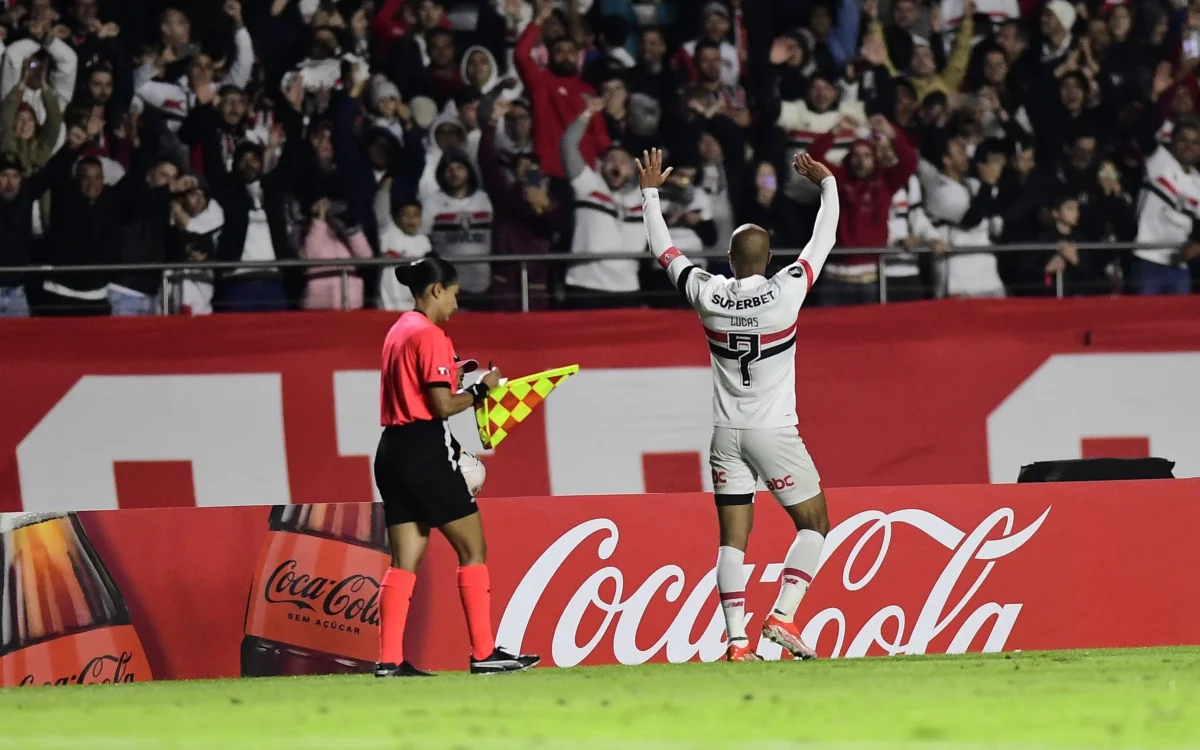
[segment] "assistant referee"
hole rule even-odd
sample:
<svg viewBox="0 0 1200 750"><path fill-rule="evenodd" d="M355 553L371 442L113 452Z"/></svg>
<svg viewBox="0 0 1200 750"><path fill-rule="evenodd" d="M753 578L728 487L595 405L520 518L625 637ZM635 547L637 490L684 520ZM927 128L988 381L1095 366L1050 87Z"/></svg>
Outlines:
<svg viewBox="0 0 1200 750"><path fill-rule="evenodd" d="M462 449L452 435L447 418L471 408L501 381L500 371L492 367L477 384L464 391L459 391L454 346L442 327L457 309L458 275L453 265L439 258L429 257L395 269L396 278L412 292L416 309L403 313L391 328L383 345L381 383L381 436L374 461L375 480L383 501L391 552L391 565L383 578L380 603L380 658L374 673L376 677L433 676L404 661L403 642L406 621L418 569L427 548L431 528L436 528L447 538L459 558L457 580L471 643L470 672L482 674L525 671L539 662L539 656L510 654L496 646L490 623L490 583L486 559L486 545L480 514L458 464Z"/></svg>

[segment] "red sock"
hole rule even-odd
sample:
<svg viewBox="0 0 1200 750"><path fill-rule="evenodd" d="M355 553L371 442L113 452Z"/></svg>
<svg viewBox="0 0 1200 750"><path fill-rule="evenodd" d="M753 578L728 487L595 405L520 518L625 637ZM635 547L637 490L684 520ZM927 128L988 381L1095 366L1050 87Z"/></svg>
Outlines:
<svg viewBox="0 0 1200 750"><path fill-rule="evenodd" d="M416 575L412 572L390 566L383 577L381 589L380 606L380 662L385 663L399 664L403 662L403 642L407 616L416 579Z"/></svg>
<svg viewBox="0 0 1200 750"><path fill-rule="evenodd" d="M457 579L462 603L466 617L472 649L472 654L475 659L483 659L491 655L495 649L495 642L490 623L490 580L487 565L482 564L457 568Z"/></svg>

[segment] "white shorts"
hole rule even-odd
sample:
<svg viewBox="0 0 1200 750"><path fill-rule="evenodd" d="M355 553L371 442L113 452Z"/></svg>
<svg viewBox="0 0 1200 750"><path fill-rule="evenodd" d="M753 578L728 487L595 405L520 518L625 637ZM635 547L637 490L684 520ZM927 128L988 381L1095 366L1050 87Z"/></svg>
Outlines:
<svg viewBox="0 0 1200 750"><path fill-rule="evenodd" d="M795 427L767 429L738 429L715 427L709 451L714 490L718 504L742 504L751 502L760 478L782 506L792 506L820 494L820 478L813 461Z"/></svg>

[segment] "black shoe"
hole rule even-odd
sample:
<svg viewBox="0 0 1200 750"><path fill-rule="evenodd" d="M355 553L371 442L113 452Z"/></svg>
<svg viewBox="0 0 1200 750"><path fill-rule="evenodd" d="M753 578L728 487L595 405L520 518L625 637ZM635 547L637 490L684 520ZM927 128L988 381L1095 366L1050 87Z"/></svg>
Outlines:
<svg viewBox="0 0 1200 750"><path fill-rule="evenodd" d="M374 670L374 676L378 678L389 677L432 677L436 675L418 669L406 661L398 665L391 663L377 663Z"/></svg>
<svg viewBox="0 0 1200 750"><path fill-rule="evenodd" d="M513 655L497 647L491 655L482 660L470 659L470 670L472 674L494 674L516 672L523 672L537 665L540 661L540 657L536 655Z"/></svg>

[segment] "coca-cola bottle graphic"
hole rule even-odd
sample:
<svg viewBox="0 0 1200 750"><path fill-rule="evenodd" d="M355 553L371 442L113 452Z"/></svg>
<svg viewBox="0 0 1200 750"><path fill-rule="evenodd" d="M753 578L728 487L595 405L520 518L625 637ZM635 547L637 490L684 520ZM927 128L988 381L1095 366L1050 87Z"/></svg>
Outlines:
<svg viewBox="0 0 1200 750"><path fill-rule="evenodd" d="M0 581L0 686L27 685L60 685L151 681L151 671L120 592L94 549L76 515L64 513L29 513L0 516L0 560L3 566Z"/></svg>
<svg viewBox="0 0 1200 750"><path fill-rule="evenodd" d="M275 506L270 514L270 528L250 591L241 652L241 675L260 676L357 673L370 671L378 657L379 586L389 561L382 506L378 502Z"/></svg>

